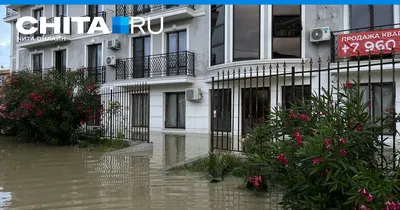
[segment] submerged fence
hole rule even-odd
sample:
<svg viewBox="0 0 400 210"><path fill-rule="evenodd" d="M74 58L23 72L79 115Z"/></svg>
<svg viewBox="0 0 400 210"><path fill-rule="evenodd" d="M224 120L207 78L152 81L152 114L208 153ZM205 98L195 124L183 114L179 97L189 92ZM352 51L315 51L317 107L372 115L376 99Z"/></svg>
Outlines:
<svg viewBox="0 0 400 210"><path fill-rule="evenodd" d="M103 104L104 112L102 113L97 113L94 120L88 122L84 128L84 131L87 136L96 135L112 139L119 139L136 140L149 142L149 86L145 83L141 83L123 87L102 87L101 92L98 97L99 103Z"/></svg>
<svg viewBox="0 0 400 210"><path fill-rule="evenodd" d="M400 69L400 60L393 54L390 59L383 59L388 56L381 55L379 60L372 60L371 56L366 60L361 60L361 57L350 59L344 62L323 62L319 59L316 63L310 60L295 64L278 63L224 71L212 78L211 99L211 146L213 150L243 151L242 140L251 129L269 119L271 111L275 108L289 108L293 102L302 99L306 100L310 99L312 94L321 97L324 93L323 88L329 92L350 80L357 82L364 91L363 100L368 104L368 113L374 118L385 117L391 115L395 128L391 131L385 131L379 138L389 144L387 149L382 146L381 152L388 151L394 155L396 151L397 124L395 113L400 105L397 101L397 88L396 79L400 79L400 74L396 74L396 69Z"/></svg>

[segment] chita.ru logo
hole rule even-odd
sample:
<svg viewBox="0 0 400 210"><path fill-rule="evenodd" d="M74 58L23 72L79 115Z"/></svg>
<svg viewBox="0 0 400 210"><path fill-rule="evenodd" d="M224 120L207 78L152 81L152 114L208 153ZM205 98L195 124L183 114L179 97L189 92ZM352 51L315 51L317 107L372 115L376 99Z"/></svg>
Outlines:
<svg viewBox="0 0 400 210"><path fill-rule="evenodd" d="M46 35L48 29L52 29L52 33L57 35L62 34L71 34L71 24L76 22L76 34L93 34L99 31L106 35L111 33L103 17L54 17L52 23L46 22L46 17L40 17L38 21L35 17L26 16L18 19L16 23L16 28L18 32L25 35L38 34L39 29L39 34ZM163 17L160 17L159 22L159 27L158 31L153 31L151 28L151 21L149 17L146 19L142 17L112 17L112 34L134 34L135 28L139 29L142 34L145 34L144 26L147 25L147 31L151 34L160 34L163 30L164 24ZM85 24L89 24L88 30L85 33Z"/></svg>

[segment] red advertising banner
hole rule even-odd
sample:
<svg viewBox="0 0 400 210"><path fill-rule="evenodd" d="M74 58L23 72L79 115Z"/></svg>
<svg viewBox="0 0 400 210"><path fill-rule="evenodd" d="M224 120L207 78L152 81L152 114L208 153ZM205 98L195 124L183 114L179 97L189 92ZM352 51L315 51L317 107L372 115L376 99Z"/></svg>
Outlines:
<svg viewBox="0 0 400 210"><path fill-rule="evenodd" d="M392 29L386 30L381 30L343 34L338 35L338 55L339 57L364 56L370 53L371 55L378 54L382 51L385 54L391 53L392 49L396 52L400 52L400 28L396 28Z"/></svg>

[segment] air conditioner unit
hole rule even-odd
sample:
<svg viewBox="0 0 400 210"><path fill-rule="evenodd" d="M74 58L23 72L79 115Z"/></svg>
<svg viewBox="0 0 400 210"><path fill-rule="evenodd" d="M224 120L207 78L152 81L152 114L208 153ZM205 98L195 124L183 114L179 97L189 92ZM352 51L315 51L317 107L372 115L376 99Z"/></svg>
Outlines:
<svg viewBox="0 0 400 210"><path fill-rule="evenodd" d="M310 41L313 42L329 41L331 38L331 32L329 27L319 27L317 28L312 28L310 31Z"/></svg>
<svg viewBox="0 0 400 210"><path fill-rule="evenodd" d="M109 56L107 56L106 61L106 65L111 66L115 66L116 64L116 57L113 55Z"/></svg>
<svg viewBox="0 0 400 210"><path fill-rule="evenodd" d="M197 88L189 88L191 89L186 89L185 92L185 99L188 101L197 101L201 100L203 96L202 95L201 89Z"/></svg>
<svg viewBox="0 0 400 210"><path fill-rule="evenodd" d="M107 48L109 49L118 50L120 49L120 43L118 39L110 39L112 40L108 40L107 44Z"/></svg>

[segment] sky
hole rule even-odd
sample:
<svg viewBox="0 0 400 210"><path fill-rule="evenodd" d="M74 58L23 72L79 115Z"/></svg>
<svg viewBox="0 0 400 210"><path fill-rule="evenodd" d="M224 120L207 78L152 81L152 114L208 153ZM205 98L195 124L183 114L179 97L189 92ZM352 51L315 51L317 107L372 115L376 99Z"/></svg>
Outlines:
<svg viewBox="0 0 400 210"><path fill-rule="evenodd" d="M6 23L2 20L5 16L5 7L4 5L0 5L0 19L1 17L0 24L0 66L4 66L4 69L9 69L10 65L10 41L11 29L11 25L7 23Z"/></svg>

